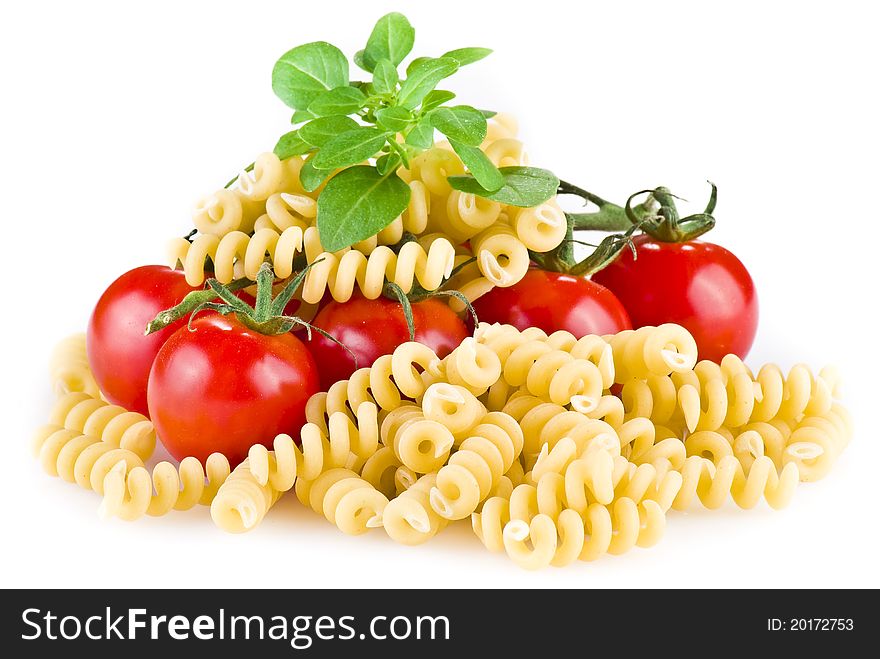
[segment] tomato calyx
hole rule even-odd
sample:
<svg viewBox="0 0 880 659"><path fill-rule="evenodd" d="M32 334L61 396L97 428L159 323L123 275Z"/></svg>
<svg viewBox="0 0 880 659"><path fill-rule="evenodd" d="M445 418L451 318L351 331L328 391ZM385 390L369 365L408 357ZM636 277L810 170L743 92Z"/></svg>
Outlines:
<svg viewBox="0 0 880 659"><path fill-rule="evenodd" d="M397 302L401 305L408 331L410 341L415 341L415 324L412 303L418 302L433 298L446 297L452 297L460 301L474 320L475 326L479 323L476 311L467 296L460 291L453 289L445 290L441 288L431 291L427 290L415 283L409 293L405 292L399 285L393 282L386 282L383 291L383 296ZM454 275L464 267L472 263L474 259L464 262L454 269L447 280L451 279Z"/></svg>
<svg viewBox="0 0 880 659"><path fill-rule="evenodd" d="M204 290L194 291L186 295L178 305L160 312L156 317L147 324L144 334L146 336L158 331L191 314L205 304L213 301L218 298L217 292L210 288L205 288ZM227 285L227 289L233 292L243 289L253 284L251 280L243 278L234 281Z"/></svg>
<svg viewBox="0 0 880 659"><path fill-rule="evenodd" d="M680 218L674 199L680 199L664 187L658 187L652 190L643 190L635 193L629 197L624 207L625 214L634 225L637 221L644 232L660 242L679 243L693 240L711 230L715 225L715 219L712 215L717 203L717 186L710 181L709 183L712 189L708 203L703 212ZM649 194L648 200L633 209L632 205L633 198L643 194ZM642 210L649 201L657 202L656 208L646 214Z"/></svg>
<svg viewBox="0 0 880 659"><path fill-rule="evenodd" d="M648 200L627 213L626 209L566 181L560 181L557 193L561 195L573 195L597 206L599 211L584 213L565 213L567 225L566 235L562 242L554 249L545 253L529 251L531 260L544 270L577 276L588 276L602 269L615 260L626 247L633 249L632 238L641 227L642 223L639 218L632 220L630 216L637 213L647 215L651 210L652 201ZM615 231L620 232L606 236L598 245L575 239L575 231ZM583 245L595 248L590 255L579 261L575 258L574 245Z"/></svg>

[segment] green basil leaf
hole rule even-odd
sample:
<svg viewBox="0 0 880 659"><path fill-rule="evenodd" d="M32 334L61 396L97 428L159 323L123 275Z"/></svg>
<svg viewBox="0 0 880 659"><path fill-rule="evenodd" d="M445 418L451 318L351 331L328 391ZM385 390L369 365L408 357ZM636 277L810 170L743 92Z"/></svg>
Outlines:
<svg viewBox="0 0 880 659"><path fill-rule="evenodd" d="M328 171L316 169L313 165L314 158L311 158L305 162L300 171L299 177L304 189L308 192L312 192L318 188L330 174Z"/></svg>
<svg viewBox="0 0 880 659"><path fill-rule="evenodd" d="M433 111L430 116L433 126L450 139L466 145L476 147L480 145L486 137L487 127L486 118L477 110L469 106L442 107Z"/></svg>
<svg viewBox="0 0 880 659"><path fill-rule="evenodd" d="M380 18L377 22L368 40L363 56L365 63L374 65L383 59L388 59L397 67L413 48L415 31L405 16L397 12L392 12Z"/></svg>
<svg viewBox="0 0 880 659"><path fill-rule="evenodd" d="M376 160L376 168L380 175L384 175L397 169L402 163L400 156L396 153L391 154L385 154Z"/></svg>
<svg viewBox="0 0 880 659"><path fill-rule="evenodd" d="M322 246L328 251L333 252L348 247L377 233L386 227L405 210L410 198L410 187L395 174L381 176L374 166L354 166L340 172L331 179L318 197L317 212L317 225Z"/></svg>
<svg viewBox="0 0 880 659"><path fill-rule="evenodd" d="M395 91L399 80L397 71L395 66L389 59L380 59L377 63L374 69L372 82L375 93L380 94L388 94Z"/></svg>
<svg viewBox="0 0 880 659"><path fill-rule="evenodd" d="M402 84L398 96L398 105L411 110L418 106L426 95L435 88L441 80L453 74L458 68L458 64L455 60L448 58L437 58L424 61L414 68Z"/></svg>
<svg viewBox="0 0 880 659"><path fill-rule="evenodd" d="M504 184L501 188L494 192L481 186L473 176L454 176L448 177L448 181L454 189L478 195L502 203L519 207L533 207L555 196L560 181L551 171L530 167L512 166L499 169L504 178Z"/></svg>
<svg viewBox="0 0 880 659"><path fill-rule="evenodd" d="M459 66L464 66L478 61L486 57L493 52L491 49L479 47L466 47L447 52L442 57L454 59L459 63Z"/></svg>
<svg viewBox="0 0 880 659"><path fill-rule="evenodd" d="M279 159L284 160L291 157L305 154L313 150L315 147L304 141L300 136L298 131L292 131L283 135L278 141L273 151Z"/></svg>
<svg viewBox="0 0 880 659"><path fill-rule="evenodd" d="M415 147L425 149L430 148L434 143L434 128L428 117L418 122L414 128L409 132L406 139L406 143Z"/></svg>
<svg viewBox="0 0 880 659"><path fill-rule="evenodd" d="M497 113L496 111L486 110L481 110L483 109L479 110L484 117L488 119L494 117Z"/></svg>
<svg viewBox="0 0 880 659"><path fill-rule="evenodd" d="M421 109L422 113L426 113L433 109L442 105L448 101L453 99L456 95L449 91L435 89L428 93L424 98L421 104Z"/></svg>
<svg viewBox="0 0 880 659"><path fill-rule="evenodd" d="M331 169L342 168L358 164L373 156L385 145L386 139L392 134L375 127L358 127L341 134L324 144L312 161L315 169Z"/></svg>
<svg viewBox="0 0 880 659"><path fill-rule="evenodd" d="M311 113L306 110L296 110L293 114L291 118L291 123L294 124L305 122L315 118Z"/></svg>
<svg viewBox="0 0 880 659"><path fill-rule="evenodd" d="M349 70L348 61L343 53L336 47L326 42L314 42L294 48L283 55L275 64L272 75L272 84L274 92L286 104L295 109L305 109L322 92L347 85L349 81Z"/></svg>
<svg viewBox="0 0 880 659"><path fill-rule="evenodd" d="M488 192L493 193L501 189L505 182L505 178L499 170L488 158L483 151L477 147L460 143L450 138L450 144L481 188Z"/></svg>
<svg viewBox="0 0 880 659"><path fill-rule="evenodd" d="M373 72L373 65L367 62L365 58L365 50L360 50L355 53L353 59L356 65L363 70L369 72Z"/></svg>
<svg viewBox="0 0 880 659"><path fill-rule="evenodd" d="M425 56L421 56L413 59L408 65L406 71L406 75L409 76L413 70L425 62L430 60L434 58Z"/></svg>
<svg viewBox="0 0 880 659"><path fill-rule="evenodd" d="M332 116L312 120L302 126L299 130L300 135L304 141L316 147L320 147L340 134L358 127L357 122L350 118L345 116Z"/></svg>
<svg viewBox="0 0 880 659"><path fill-rule="evenodd" d="M404 130L409 125L413 118L412 113L404 108L396 106L379 109L375 114L377 125L385 130L396 133Z"/></svg>
<svg viewBox="0 0 880 659"><path fill-rule="evenodd" d="M347 115L356 112L363 107L367 99L363 92L356 87L344 86L323 93L316 97L308 106L308 112L317 117L323 117L335 115Z"/></svg>

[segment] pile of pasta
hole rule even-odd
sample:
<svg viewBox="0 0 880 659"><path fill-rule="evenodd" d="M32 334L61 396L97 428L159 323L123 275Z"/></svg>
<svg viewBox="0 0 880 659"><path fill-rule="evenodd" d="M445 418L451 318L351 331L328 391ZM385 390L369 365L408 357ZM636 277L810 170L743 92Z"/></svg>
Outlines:
<svg viewBox="0 0 880 659"><path fill-rule="evenodd" d="M443 360L422 344L410 342L308 400L306 424L298 437L277 436L272 450L257 444L233 471L223 455L213 454L204 466L190 457L177 466L162 461L151 470L145 466L157 442L150 420L102 401L88 368L83 337L71 337L52 355L52 379L60 396L49 424L37 431L34 448L45 471L102 494L102 513L129 520L205 504L218 527L233 533L253 530L286 491L349 535L382 528L392 540L409 545L425 543L454 521L469 520L477 537L490 551L505 552L516 564L529 569L559 566L652 545L664 534L667 512L697 506L715 509L731 500L741 508L753 508L763 499L776 510L788 504L799 481L814 481L826 475L853 435L849 415L839 402L839 378L832 368L813 374L805 365L794 366L787 375L771 363L755 373L733 354L718 363L697 360L697 347L691 335L679 325L645 327L608 336L576 336L484 323Z"/></svg>
<svg viewBox="0 0 880 659"><path fill-rule="evenodd" d="M357 287L368 300L380 297L387 281L395 283L407 294L417 287L424 291L434 291L441 287L461 291L471 302L496 286L511 286L521 280L530 265L529 250L546 253L559 245L566 236L566 218L554 198L534 208L518 208L452 189L446 177L465 173L465 166L447 143L439 143L414 158L409 169L398 171L411 189L411 199L405 212L381 232L344 250L330 254L322 248L316 223L317 198L323 187L306 193L298 178L305 159L297 156L281 161L271 152L257 157L252 172L242 172L234 187L209 194L196 205L192 218L198 234L173 241L170 257L171 266L182 266L189 284L198 287L211 275L224 284L243 276L253 280L265 260L270 260L278 279L287 279L307 265L312 265L297 298L304 302L299 315L308 321L326 292L339 302L348 301ZM496 167L523 165L529 162L522 143L516 139L517 123L510 115L498 114L488 122L487 136L481 148ZM464 304L452 297L449 304L459 312Z"/></svg>

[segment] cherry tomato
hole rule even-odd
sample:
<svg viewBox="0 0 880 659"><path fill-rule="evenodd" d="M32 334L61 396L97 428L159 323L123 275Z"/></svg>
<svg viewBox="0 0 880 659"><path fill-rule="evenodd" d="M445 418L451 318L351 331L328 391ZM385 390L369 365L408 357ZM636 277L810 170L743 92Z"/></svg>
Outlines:
<svg viewBox="0 0 880 659"><path fill-rule="evenodd" d="M559 330L566 330L579 337L591 334L608 334L631 328L629 316L621 303L610 291L594 282L579 276L575 276L531 268L521 281L511 287L495 288L475 301L474 306L480 321L509 324L521 330L531 327L537 327L549 333Z"/></svg>
<svg viewBox="0 0 880 659"><path fill-rule="evenodd" d="M164 266L149 265L136 268L124 274L111 284L101 296L90 318L87 333L87 348L89 361L99 387L109 401L131 411L147 414L147 384L151 366L160 348L170 336L187 321L181 320L158 332L145 337L144 332L147 325L159 312L174 306L194 289L187 284L183 273Z"/></svg>
<svg viewBox="0 0 880 659"><path fill-rule="evenodd" d="M721 246L697 240L680 243L661 242L643 234L634 240L638 256L635 261L630 250L624 250L620 258L594 276L594 280L612 290L621 300L636 327L666 323L677 323L688 329L696 340L700 358L719 362L724 355L732 353L745 358L753 342L758 322L758 301L753 281L745 267L735 255Z"/></svg>
<svg viewBox="0 0 880 659"><path fill-rule="evenodd" d="M311 324L331 334L357 357L357 368L370 366L380 355L389 354L399 345L409 340L409 333L402 307L399 302L383 298L368 300L357 292L347 303L331 301L318 312ZM467 328L458 316L442 301L430 298L412 304L416 340L430 347L442 358L454 349L468 334ZM356 366L351 354L338 344L313 331L309 347L319 365L322 388L326 390L335 382L346 379L355 371Z"/></svg>
<svg viewBox="0 0 880 659"><path fill-rule="evenodd" d="M291 334L268 336L249 329L233 317L214 314L197 318L192 324L192 331L185 327L173 334L159 351L149 377L148 396L150 416L165 447L178 460L191 455L203 461L213 452L221 452L234 464L241 462L252 445L260 443L270 448L277 434L286 433L296 438L305 420L305 405L310 396L318 391L317 369L314 360L300 340Z"/></svg>

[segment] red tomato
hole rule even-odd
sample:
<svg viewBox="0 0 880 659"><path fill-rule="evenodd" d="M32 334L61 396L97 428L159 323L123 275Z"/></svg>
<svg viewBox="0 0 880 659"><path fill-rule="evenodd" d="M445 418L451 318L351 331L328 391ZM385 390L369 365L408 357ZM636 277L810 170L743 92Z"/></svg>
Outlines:
<svg viewBox="0 0 880 659"><path fill-rule="evenodd" d="M594 282L579 276L575 276L531 268L521 281L512 286L504 288L497 287L475 301L474 306L480 321L509 324L521 330L531 327L537 327L549 333L559 330L566 330L579 337L591 334L612 334L632 327L626 311L614 294Z"/></svg>
<svg viewBox="0 0 880 659"><path fill-rule="evenodd" d="M197 318L192 324L192 331L184 327L171 336L158 353L149 377L148 396L150 416L165 447L177 460L191 455L203 461L213 452L222 452L234 466L245 458L250 447L258 442L270 448L277 434L286 433L296 438L305 420L305 405L310 396L318 391L318 377L314 360L300 340L291 334L268 336L248 329L233 317L214 314Z"/></svg>
<svg viewBox="0 0 880 659"><path fill-rule="evenodd" d="M187 321L182 320L148 336L144 336L146 326L159 312L174 306L186 295L194 289L187 284L183 273L164 266L150 265L136 268L124 274L111 284L98 301L90 319L87 332L87 348L89 361L99 387L109 401L131 411L147 414L147 382L152 364L160 348L170 336Z"/></svg>
<svg viewBox="0 0 880 659"><path fill-rule="evenodd" d="M399 345L409 340L409 333L402 307L399 302L383 298L368 300L358 293L345 303L332 301L322 308L311 323L315 326L326 331L347 347L357 358L357 368L370 366L380 355L389 354ZM412 304L416 341L431 347L442 359L469 335L467 329L458 316L442 301L430 298ZM350 353L337 344L314 331L308 346L319 366L322 387L325 391L335 382L346 379L355 371L355 363Z"/></svg>
<svg viewBox="0 0 880 659"><path fill-rule="evenodd" d="M680 243L658 242L645 234L634 239L638 255L635 261L630 250L624 250L619 259L595 275L594 280L609 288L620 298L636 327L666 323L677 323L688 329L698 344L700 358L719 362L724 355L732 353L744 358L753 343L758 321L758 301L753 281L745 267L737 257L721 246L697 240Z"/></svg>

